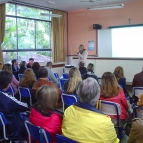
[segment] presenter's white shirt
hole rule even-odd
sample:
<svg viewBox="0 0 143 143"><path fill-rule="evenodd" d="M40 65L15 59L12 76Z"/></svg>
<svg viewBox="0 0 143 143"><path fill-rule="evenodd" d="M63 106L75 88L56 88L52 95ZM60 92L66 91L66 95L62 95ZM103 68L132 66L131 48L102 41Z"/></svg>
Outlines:
<svg viewBox="0 0 143 143"><path fill-rule="evenodd" d="M86 63L88 54L88 51L86 50L84 50L82 54L78 53L79 64L81 61L84 62L85 67L86 67Z"/></svg>

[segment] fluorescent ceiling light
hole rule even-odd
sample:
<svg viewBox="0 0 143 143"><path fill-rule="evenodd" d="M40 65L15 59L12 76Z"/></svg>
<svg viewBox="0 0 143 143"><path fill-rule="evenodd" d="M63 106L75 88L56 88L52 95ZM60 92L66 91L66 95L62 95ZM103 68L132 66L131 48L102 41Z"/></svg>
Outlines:
<svg viewBox="0 0 143 143"><path fill-rule="evenodd" d="M10 0L0 0L0 4L6 3Z"/></svg>
<svg viewBox="0 0 143 143"><path fill-rule="evenodd" d="M117 4L105 5L101 5L89 8L86 9L90 10L97 10L110 9L123 8L124 6L124 4L122 2L121 4Z"/></svg>
<svg viewBox="0 0 143 143"><path fill-rule="evenodd" d="M53 17L60 18L63 16L59 14L54 14L44 13L40 13L40 15L45 16Z"/></svg>

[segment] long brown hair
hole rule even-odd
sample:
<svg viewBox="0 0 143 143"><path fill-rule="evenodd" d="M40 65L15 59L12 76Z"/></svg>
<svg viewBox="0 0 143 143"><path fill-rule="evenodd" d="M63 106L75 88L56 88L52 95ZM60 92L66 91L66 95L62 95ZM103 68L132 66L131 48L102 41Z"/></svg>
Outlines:
<svg viewBox="0 0 143 143"><path fill-rule="evenodd" d="M117 80L121 79L119 78L124 78L124 71L122 67L121 66L117 66L119 67L116 67L113 74L116 76Z"/></svg>
<svg viewBox="0 0 143 143"><path fill-rule="evenodd" d="M8 72L12 73L12 65L7 63L8 64L4 64L2 68L2 70L8 71Z"/></svg>
<svg viewBox="0 0 143 143"><path fill-rule="evenodd" d="M27 68L24 73L19 85L19 86L24 87L31 88L33 85L35 81L35 75L32 69L28 68Z"/></svg>
<svg viewBox="0 0 143 143"><path fill-rule="evenodd" d="M78 85L82 80L81 75L79 71L76 67L74 67L70 69L68 77L68 87L66 92L69 93L73 93L75 89L76 89Z"/></svg>
<svg viewBox="0 0 143 143"><path fill-rule="evenodd" d="M36 99L37 101L34 106L44 114L47 114L48 110L53 110L57 107L56 106L58 99L58 92L56 88L52 86L49 86L45 85L41 87L37 90L36 95Z"/></svg>
<svg viewBox="0 0 143 143"><path fill-rule="evenodd" d="M110 97L117 96L118 92L119 92L120 88L118 85L117 79L116 79L115 75L110 72L105 72L102 76L101 84L102 82L101 91L101 96L109 98Z"/></svg>

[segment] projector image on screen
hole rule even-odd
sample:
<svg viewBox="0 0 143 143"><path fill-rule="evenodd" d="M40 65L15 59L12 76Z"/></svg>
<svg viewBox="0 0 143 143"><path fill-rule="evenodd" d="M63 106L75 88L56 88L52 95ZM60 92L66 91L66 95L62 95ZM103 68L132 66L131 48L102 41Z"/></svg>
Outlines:
<svg viewBox="0 0 143 143"><path fill-rule="evenodd" d="M138 26L136 27L131 27L115 28L103 30L99 30L98 33L98 57L106 57L129 58L143 58L143 26Z"/></svg>

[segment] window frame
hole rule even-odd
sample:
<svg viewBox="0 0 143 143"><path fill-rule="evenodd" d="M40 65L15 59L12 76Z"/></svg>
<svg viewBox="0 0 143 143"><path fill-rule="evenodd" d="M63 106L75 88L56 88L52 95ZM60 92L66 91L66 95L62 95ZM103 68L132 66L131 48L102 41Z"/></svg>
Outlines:
<svg viewBox="0 0 143 143"><path fill-rule="evenodd" d="M20 16L17 16L17 5L27 7L38 9L45 10L51 12L51 10L43 9L30 6L23 5L19 4L12 3L8 3L8 4L12 4L15 5L15 15L7 15L6 13L6 19L7 17L10 18L15 18L16 22L16 36L17 42L16 49L10 50L6 50L2 49L2 52L17 52L17 60L18 58L18 52L29 52L27 51L31 52L35 51L34 52L42 51L40 52L45 51L51 51L52 53L51 42L51 28L50 29L50 35L49 33L50 41L50 47L48 48L36 49L36 41L37 43L36 38L36 22L38 21L43 22L47 22L47 25L49 22L50 26L51 27L52 23L52 21L48 20L40 19L36 18L32 18ZM34 38L34 40L35 48L31 49L18 49L18 19L20 19L33 20L35 25L34 28L35 33ZM52 55L51 57L48 58L52 59Z"/></svg>

